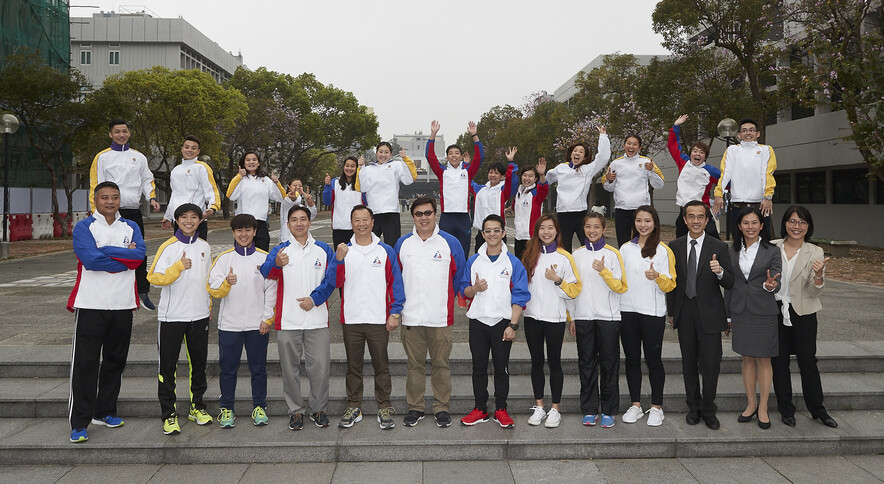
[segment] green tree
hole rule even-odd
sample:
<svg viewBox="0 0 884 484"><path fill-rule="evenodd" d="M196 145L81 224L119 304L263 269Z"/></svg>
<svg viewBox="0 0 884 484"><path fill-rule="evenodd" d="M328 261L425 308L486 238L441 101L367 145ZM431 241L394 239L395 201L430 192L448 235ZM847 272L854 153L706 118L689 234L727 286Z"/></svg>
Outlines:
<svg viewBox="0 0 884 484"><path fill-rule="evenodd" d="M72 179L75 172L75 166L69 155L70 144L74 136L86 126L85 110L77 100L82 90L89 87L87 80L77 70L62 71L46 65L44 60L36 53L10 55L6 59L4 68L0 73L0 111L9 111L18 118L31 146L38 155L51 181L51 198L53 218L62 226L62 235L67 235L68 223L72 216L70 209L64 218L60 215L57 190L60 183L64 190L68 207L72 207Z"/></svg>

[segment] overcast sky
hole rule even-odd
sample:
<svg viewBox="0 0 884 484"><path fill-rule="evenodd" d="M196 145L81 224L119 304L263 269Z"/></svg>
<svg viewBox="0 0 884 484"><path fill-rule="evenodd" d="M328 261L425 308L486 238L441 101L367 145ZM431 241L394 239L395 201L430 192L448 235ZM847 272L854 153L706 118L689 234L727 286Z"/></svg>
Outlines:
<svg viewBox="0 0 884 484"><path fill-rule="evenodd" d="M384 139L421 130L428 133L431 119L439 119L443 133L451 140L466 129L467 121L475 120L495 105L521 106L530 93L545 90L550 94L598 55L616 52L640 54L666 54L659 36L652 32L651 16L656 0L626 0L607 2L592 0L450 0L435 2L412 0L358 1L250 0L151 0L143 5L160 17L182 17L226 50L243 53L245 64L252 69L263 66L271 70L296 75L307 71L315 74L319 81L354 93L359 102L374 109L380 123L380 135ZM97 5L99 9L71 7L71 16L90 16L100 10L137 11L143 7L97 0L82 0L70 3Z"/></svg>

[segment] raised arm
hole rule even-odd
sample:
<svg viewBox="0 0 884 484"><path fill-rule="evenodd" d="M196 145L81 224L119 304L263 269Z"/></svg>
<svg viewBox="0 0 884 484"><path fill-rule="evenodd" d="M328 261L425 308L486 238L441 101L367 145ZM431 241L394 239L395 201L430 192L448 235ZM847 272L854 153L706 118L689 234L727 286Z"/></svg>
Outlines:
<svg viewBox="0 0 884 484"><path fill-rule="evenodd" d="M471 135L473 141L474 149L473 157L468 167L468 176L471 181L475 175L477 174L484 157L484 148L477 134L477 124L471 121L468 125L468 131Z"/></svg>
<svg viewBox="0 0 884 484"><path fill-rule="evenodd" d="M441 127L440 123L436 120L431 121L431 134L425 148L425 158L426 156L430 168L436 176L441 180L443 169L435 153L435 138Z"/></svg>

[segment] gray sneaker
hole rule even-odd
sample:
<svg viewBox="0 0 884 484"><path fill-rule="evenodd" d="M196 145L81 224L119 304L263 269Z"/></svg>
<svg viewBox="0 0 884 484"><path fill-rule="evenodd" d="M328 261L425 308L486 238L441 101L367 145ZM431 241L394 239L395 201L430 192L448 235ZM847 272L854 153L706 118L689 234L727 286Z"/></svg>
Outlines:
<svg viewBox="0 0 884 484"><path fill-rule="evenodd" d="M384 430L388 429L392 429L396 426L392 418L392 414L394 413L394 409L391 407L387 407L379 410L378 413L378 417L379 427Z"/></svg>
<svg viewBox="0 0 884 484"><path fill-rule="evenodd" d="M356 423L362 421L362 416L360 408L356 407L348 407L339 422L339 427L344 428L350 428Z"/></svg>

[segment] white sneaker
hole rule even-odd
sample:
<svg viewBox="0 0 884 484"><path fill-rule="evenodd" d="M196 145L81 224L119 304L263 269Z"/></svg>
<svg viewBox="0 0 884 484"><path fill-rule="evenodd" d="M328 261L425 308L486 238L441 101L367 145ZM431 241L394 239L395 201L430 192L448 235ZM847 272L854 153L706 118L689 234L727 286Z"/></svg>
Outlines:
<svg viewBox="0 0 884 484"><path fill-rule="evenodd" d="M664 419L664 412L659 408L655 407L651 407L649 411L649 418L647 422L647 426L660 426Z"/></svg>
<svg viewBox="0 0 884 484"><path fill-rule="evenodd" d="M644 414L641 407L639 406L632 405L624 414L621 420L625 423L634 423L639 419L643 418Z"/></svg>
<svg viewBox="0 0 884 484"><path fill-rule="evenodd" d="M559 426L561 421L561 415L559 411L554 408L552 408L548 414L544 425L547 428L555 428Z"/></svg>
<svg viewBox="0 0 884 484"><path fill-rule="evenodd" d="M528 420L528 425L536 426L540 425L543 420L547 415L543 408L543 407L535 405L530 408L533 410L533 414Z"/></svg>

